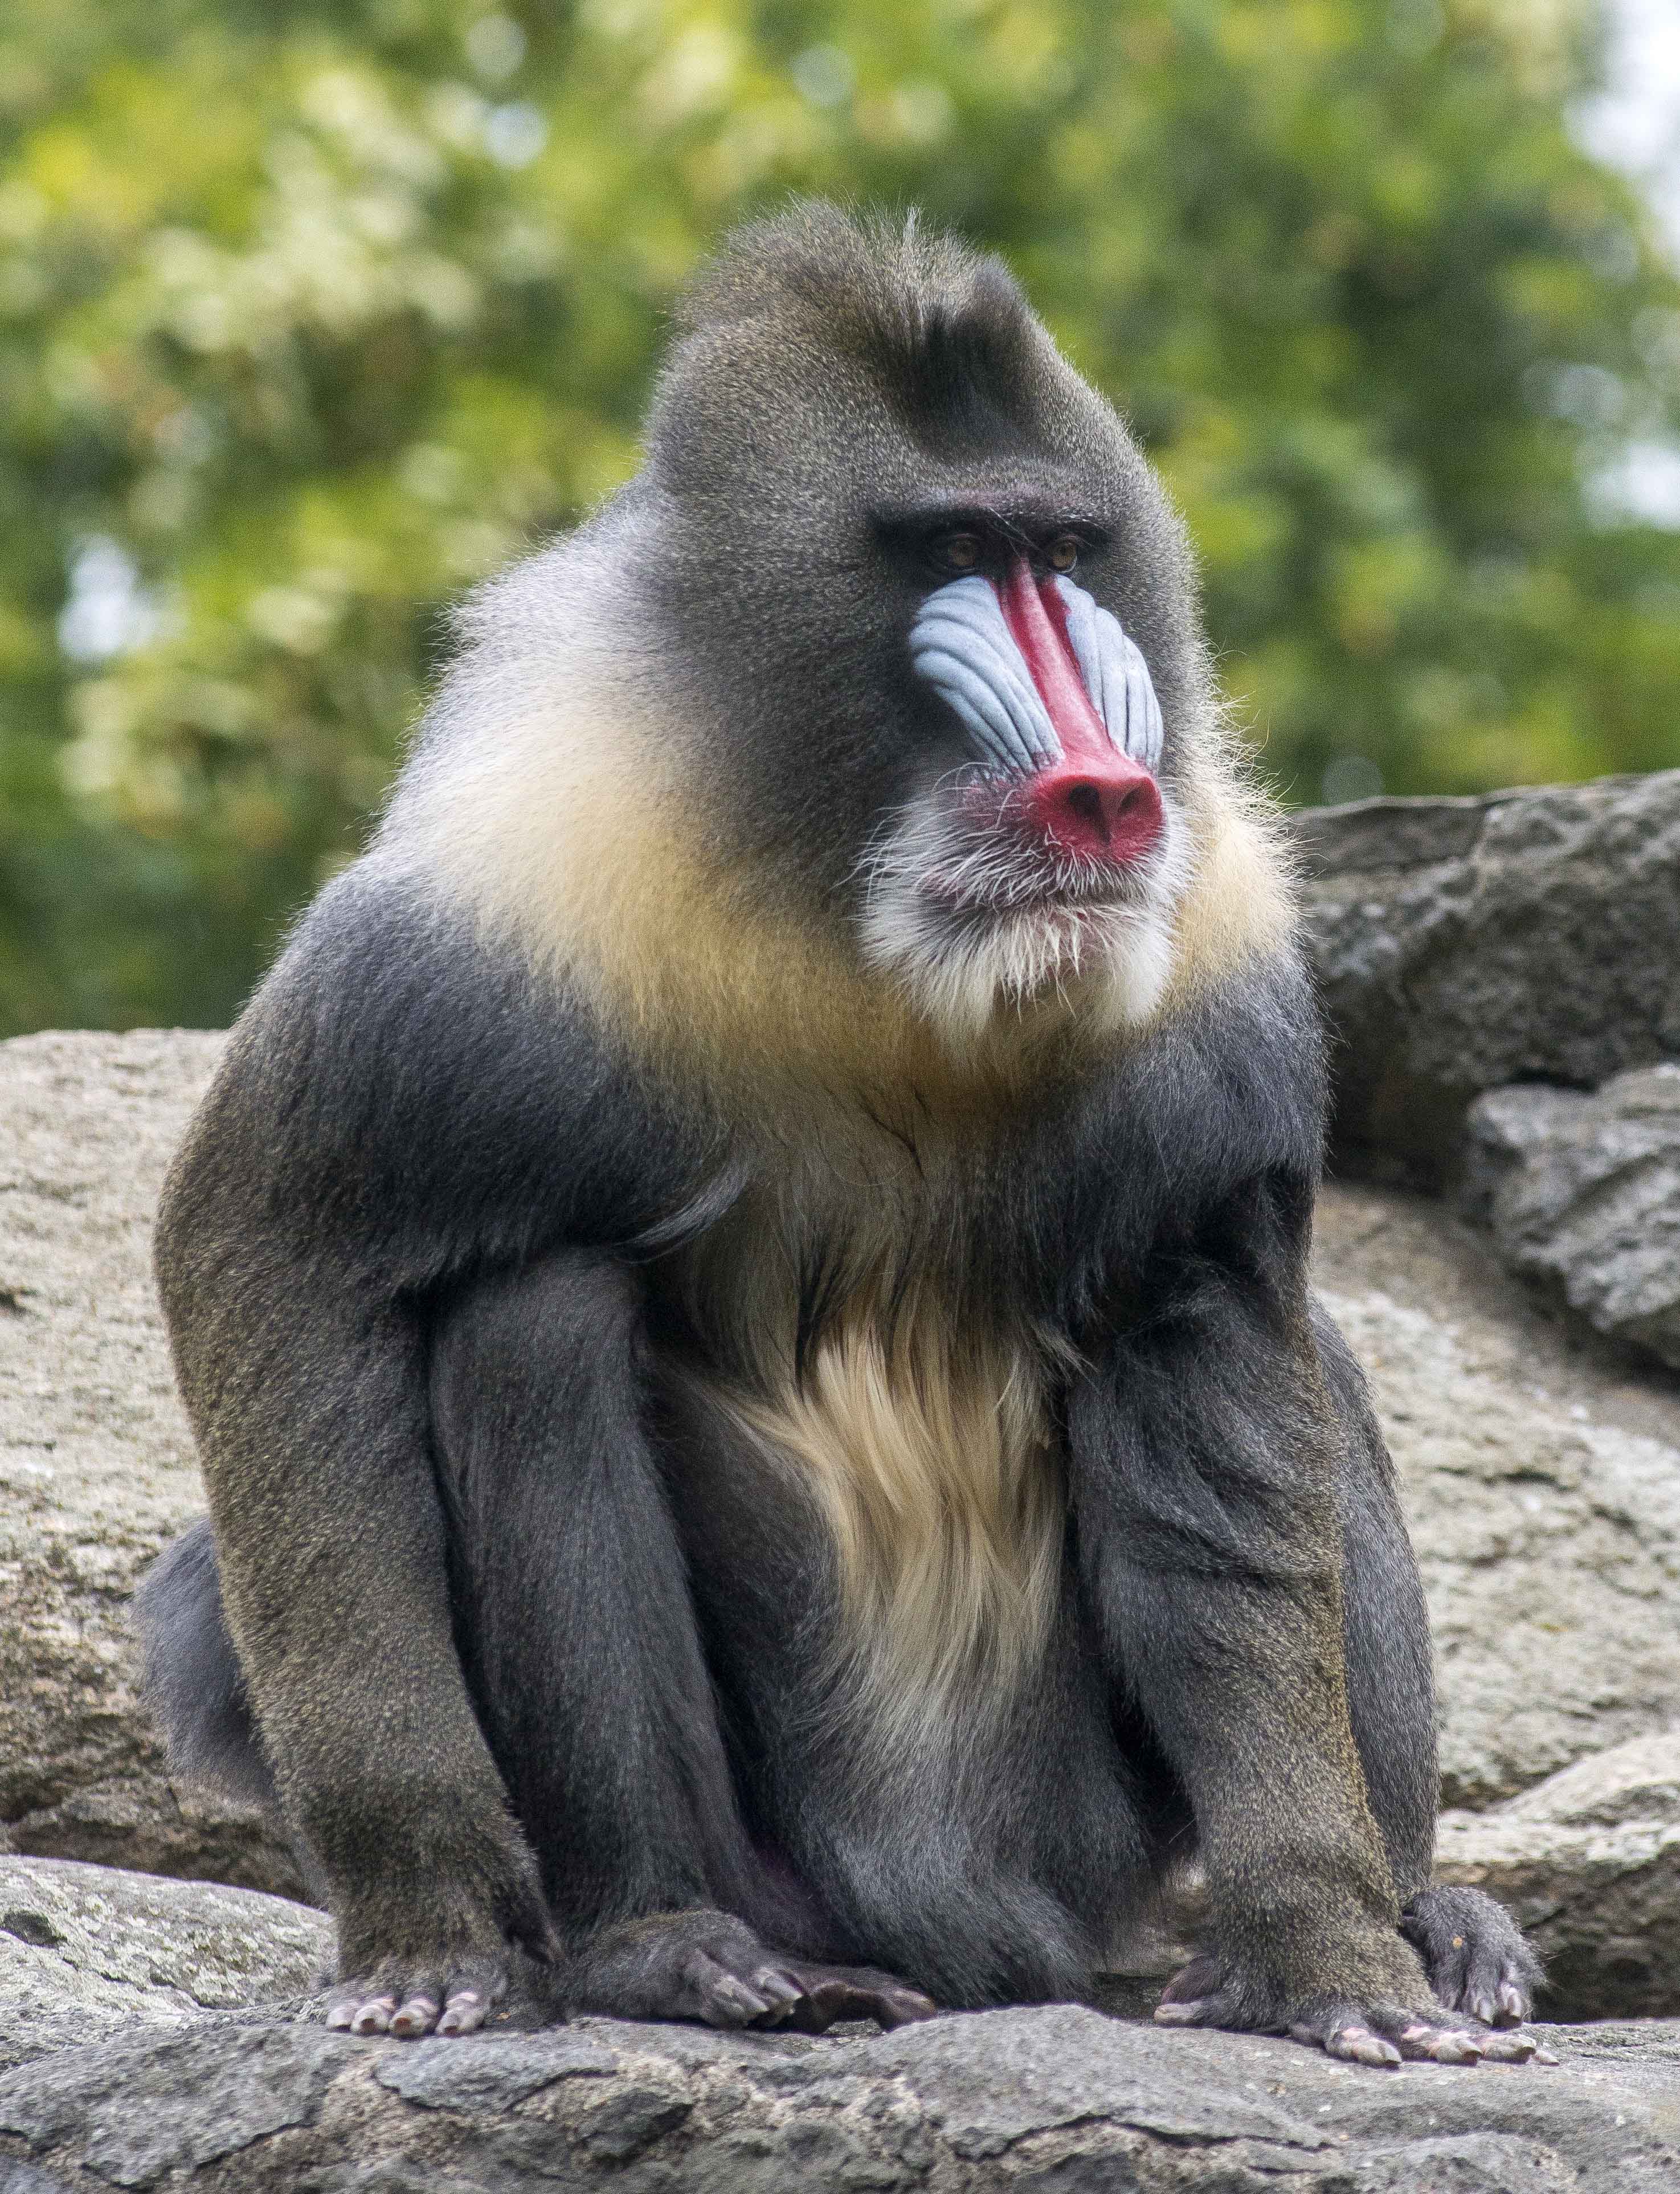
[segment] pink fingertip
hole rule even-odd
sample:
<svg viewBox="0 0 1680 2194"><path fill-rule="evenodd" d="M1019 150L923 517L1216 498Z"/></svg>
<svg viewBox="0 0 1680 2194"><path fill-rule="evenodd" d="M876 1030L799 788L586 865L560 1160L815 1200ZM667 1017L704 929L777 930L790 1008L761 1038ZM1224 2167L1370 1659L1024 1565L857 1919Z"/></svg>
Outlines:
<svg viewBox="0 0 1680 2194"><path fill-rule="evenodd" d="M364 2002L355 2014L350 2030L359 2036L388 2032L392 2018L397 2008L394 2000L388 1996Z"/></svg>

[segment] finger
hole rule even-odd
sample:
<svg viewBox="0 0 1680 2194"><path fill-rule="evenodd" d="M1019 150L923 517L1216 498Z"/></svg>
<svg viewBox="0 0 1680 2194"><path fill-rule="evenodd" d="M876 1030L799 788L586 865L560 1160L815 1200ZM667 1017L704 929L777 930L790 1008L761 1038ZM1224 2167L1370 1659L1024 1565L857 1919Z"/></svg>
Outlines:
<svg viewBox="0 0 1680 2194"><path fill-rule="evenodd" d="M1456 1933L1451 1938L1449 1948L1442 1954L1430 1972L1436 1994L1449 2008L1469 2007L1465 2000L1468 1986L1470 1952L1465 1935Z"/></svg>
<svg viewBox="0 0 1680 2194"><path fill-rule="evenodd" d="M389 2027L390 2033L403 2038L414 2038L431 2032L438 2023L440 2007L438 1999L427 1993L418 1991L410 1995L391 2014Z"/></svg>
<svg viewBox="0 0 1680 2194"><path fill-rule="evenodd" d="M1419 2019L1402 2026L1396 2037L1402 2055L1416 2061L1472 2065L1478 2062L1483 2053L1482 2039L1468 2030L1445 2028Z"/></svg>
<svg viewBox="0 0 1680 2194"><path fill-rule="evenodd" d="M739 2028L764 2015L771 2007L764 1997L704 1952L697 1952L688 1964L688 1977L698 1996L701 2016L708 2023L724 2028Z"/></svg>
<svg viewBox="0 0 1680 2194"><path fill-rule="evenodd" d="M1519 2025L1532 2013L1532 1997L1529 1990L1519 1982L1508 1975L1500 1981L1497 1990L1498 2016L1494 2023L1502 2025Z"/></svg>
<svg viewBox="0 0 1680 2194"><path fill-rule="evenodd" d="M771 1966L765 1966L755 1970L751 1976L751 1986L765 1998L773 2010L785 2009L800 2000L805 1992L802 1984L789 1973Z"/></svg>
<svg viewBox="0 0 1680 2194"><path fill-rule="evenodd" d="M388 2032L392 2018L398 2007L396 1998L389 1994L361 2000L350 2021L350 2031L360 2036Z"/></svg>
<svg viewBox="0 0 1680 2194"><path fill-rule="evenodd" d="M461 2035L476 2030L482 2026L487 2015L488 2007L480 1991L474 1987L450 1990L443 2012L437 2023L437 2032L444 2035Z"/></svg>

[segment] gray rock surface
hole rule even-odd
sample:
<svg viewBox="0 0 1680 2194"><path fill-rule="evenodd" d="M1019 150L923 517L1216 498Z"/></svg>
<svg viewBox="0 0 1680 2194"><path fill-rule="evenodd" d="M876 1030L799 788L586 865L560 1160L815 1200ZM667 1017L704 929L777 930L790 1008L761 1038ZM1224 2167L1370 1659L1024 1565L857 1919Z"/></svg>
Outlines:
<svg viewBox="0 0 1680 2194"><path fill-rule="evenodd" d="M1680 1400L1667 1379L1644 1379L1597 1342L1557 1324L1503 1270L1486 1238L1433 1203L1393 1192L1341 1186L1322 1201L1316 1249L1318 1284L1366 1367L1396 1465L1428 1595L1436 1640L1445 1802L1454 1806L1486 1807L1600 1749L1680 1721Z"/></svg>
<svg viewBox="0 0 1680 2194"><path fill-rule="evenodd" d="M1491 2194L1659 2194L1680 2174L1680 2025L1662 2022L1549 2030L1557 2066L1353 2069L1287 2041L1162 2030L1069 2005L949 2017L888 2036L855 2028L818 2039L586 2019L565 2027L406 2043L330 2035L286 2003L252 2014L208 2010L227 1984L227 1912L251 1912L268 1964L249 1979L279 1996L323 1924L314 1913L199 1884L150 1885L173 1909L133 1921L134 1877L26 1861L8 1871L3 1895L63 1933L60 1945L33 1945L43 1998L72 1988L103 2030L83 2040L32 2019L18 2025L22 2059L0 2073L0 2188L14 2194L71 2188L191 2188L209 2194L497 2194L610 2185L628 2194L1258 2194L1261 2191ZM103 1898L111 1949L87 1938Z"/></svg>
<svg viewBox="0 0 1680 2194"><path fill-rule="evenodd" d="M112 1862L294 1892L300 1886L291 1862L249 1809L203 1801L173 1787L137 1697L127 1611L135 1581L158 1549L204 1507L191 1441L175 1393L149 1272L150 1222L165 1166L224 1039L196 1031L46 1035L0 1043L0 1837L15 1851Z"/></svg>
<svg viewBox="0 0 1680 2194"><path fill-rule="evenodd" d="M1634 2004L1648 2014L1680 2013L1680 1729L1671 1729L1595 1754L1485 1813L1448 1812L1440 1825L1439 1870L1446 1880L1487 1889L1515 1912L1547 1964L1551 1990L1546 2002L1574 2019L1613 2017Z"/></svg>
<svg viewBox="0 0 1680 2194"><path fill-rule="evenodd" d="M307 1907L244 1889L64 1861L0 1857L0 2065L146 2026L177 2027L202 2011L244 2009L273 2000L301 1998L316 1988L333 1952L333 1930L325 1915Z"/></svg>
<svg viewBox="0 0 1680 2194"><path fill-rule="evenodd" d="M1481 1091L1530 1079L1591 1089L1626 1069L1680 1055L1680 771L1463 799L1385 799L1301 814L1294 825L1304 870L1307 917L1325 1002L1338 1033L1338 1143L1347 1162L1396 1159L1433 1179L1450 1165L1465 1106Z"/></svg>
<svg viewBox="0 0 1680 2194"><path fill-rule="evenodd" d="M1599 1332L1680 1369L1680 1065L1667 1061L1616 1076L1591 1094L1531 1083L1489 1091L1473 1103L1466 1117L1464 1203L1490 1226L1496 1247L1511 1270L1551 1290Z"/></svg>

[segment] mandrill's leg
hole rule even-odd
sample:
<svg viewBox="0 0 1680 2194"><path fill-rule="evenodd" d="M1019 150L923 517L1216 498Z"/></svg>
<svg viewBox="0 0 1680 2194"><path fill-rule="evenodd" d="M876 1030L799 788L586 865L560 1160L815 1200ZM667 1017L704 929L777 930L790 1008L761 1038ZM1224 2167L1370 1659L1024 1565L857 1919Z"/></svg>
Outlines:
<svg viewBox="0 0 1680 2194"><path fill-rule="evenodd" d="M819 2027L840 2016L873 2016L889 2025L932 2011L926 2000L880 1975L846 1975L765 1947L740 1917L753 1867L725 1754L715 1697L697 1634L684 1557L645 1433L640 1292L634 1274L605 1259L574 1254L476 1284L448 1308L433 1332L433 1420L450 1544L457 1636L470 1687L517 1817L536 1852L548 1904L571 1956L563 1986L572 2007L633 2016L701 2019L724 2026L763 2020Z"/></svg>

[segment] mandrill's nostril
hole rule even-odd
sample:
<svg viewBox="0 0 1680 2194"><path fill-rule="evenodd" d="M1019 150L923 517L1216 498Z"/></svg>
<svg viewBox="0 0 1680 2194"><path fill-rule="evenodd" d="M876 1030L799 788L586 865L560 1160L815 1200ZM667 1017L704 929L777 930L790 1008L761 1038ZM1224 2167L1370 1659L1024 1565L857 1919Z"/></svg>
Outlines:
<svg viewBox="0 0 1680 2194"><path fill-rule="evenodd" d="M1076 818L1100 832L1106 840L1109 827L1099 789L1094 784L1077 783L1069 786L1065 795L1065 804Z"/></svg>
<svg viewBox="0 0 1680 2194"><path fill-rule="evenodd" d="M1040 784L1037 798L1030 802L1035 820L1046 836L1065 850L1101 861L1125 863L1139 859L1151 849L1161 833L1164 818L1160 795L1153 778L1132 766L1115 773L1075 769L1050 772Z"/></svg>

